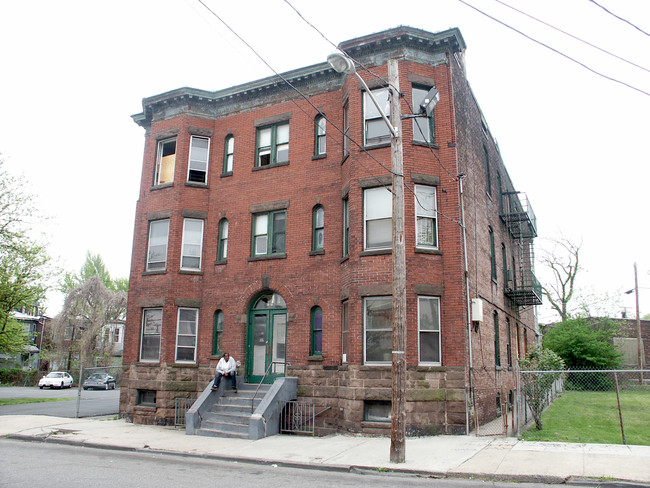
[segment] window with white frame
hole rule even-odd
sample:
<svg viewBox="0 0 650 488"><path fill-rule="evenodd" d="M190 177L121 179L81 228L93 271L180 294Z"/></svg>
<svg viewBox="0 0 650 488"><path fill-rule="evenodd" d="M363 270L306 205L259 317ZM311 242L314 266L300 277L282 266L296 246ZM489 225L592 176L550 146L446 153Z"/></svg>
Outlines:
<svg viewBox="0 0 650 488"><path fill-rule="evenodd" d="M422 116L413 118L413 140L423 142L434 143L434 133L433 116L430 117ZM412 91L412 107L417 112L424 101L430 89L431 88L425 88L413 86Z"/></svg>
<svg viewBox="0 0 650 488"><path fill-rule="evenodd" d="M436 188L431 186L415 185L416 232L416 246L426 248L435 248L438 246L437 237L437 215Z"/></svg>
<svg viewBox="0 0 650 488"><path fill-rule="evenodd" d="M196 136L191 136L187 182L207 183L208 160L209 154L209 138Z"/></svg>
<svg viewBox="0 0 650 488"><path fill-rule="evenodd" d="M158 141L156 165L154 179L154 185L160 185L173 182L175 165L176 145L176 138Z"/></svg>
<svg viewBox="0 0 650 488"><path fill-rule="evenodd" d="M390 249L392 246L392 196L391 187L377 187L364 190L364 249L368 250L377 249Z"/></svg>
<svg viewBox="0 0 650 488"><path fill-rule="evenodd" d="M419 362L426 364L441 364L441 345L440 322L440 301L438 297L434 297L418 296L418 319L419 341Z"/></svg>
<svg viewBox="0 0 650 488"><path fill-rule="evenodd" d="M312 231L312 251L322 251L324 248L324 209L322 205L318 205L313 208Z"/></svg>
<svg viewBox="0 0 650 488"><path fill-rule="evenodd" d="M181 269L201 270L201 266L203 231L204 221L200 219L184 218L183 238L181 262Z"/></svg>
<svg viewBox="0 0 650 488"><path fill-rule="evenodd" d="M364 92L364 145L372 145L386 143L390 142L391 133L387 123L383 119L381 113L375 105L368 92ZM388 88L371 89L371 92L378 104L383 110L385 115L390 119L390 105Z"/></svg>
<svg viewBox="0 0 650 488"><path fill-rule="evenodd" d="M176 351L176 362L195 362L196 358L196 344L199 310L194 308L178 308L177 334Z"/></svg>
<svg viewBox="0 0 650 488"><path fill-rule="evenodd" d="M232 173L233 169L234 155L234 136L231 134L226 137L225 142L224 166L223 171L225 173Z"/></svg>
<svg viewBox="0 0 650 488"><path fill-rule="evenodd" d="M392 359L391 353L392 349L392 296L381 296L379 297L364 297L364 363L369 364L376 363L374 364L390 363Z"/></svg>
<svg viewBox="0 0 650 488"><path fill-rule="evenodd" d="M349 255L349 199L346 197L343 201L343 256L346 257Z"/></svg>
<svg viewBox="0 0 650 488"><path fill-rule="evenodd" d="M166 264L168 244L169 224L169 219L159 220L151 221L149 225L149 236L147 260L146 270L149 271L162 270L166 269Z"/></svg>
<svg viewBox="0 0 650 488"><path fill-rule="evenodd" d="M253 215L253 228L252 251L252 256L259 256L281 254L285 253L286 233L286 210L278 210L280 211L266 212Z"/></svg>
<svg viewBox="0 0 650 488"><path fill-rule="evenodd" d="M161 308L151 308L149 309L143 309L142 322L142 331L140 357L140 361L160 361L160 349L162 322L162 317L163 313Z"/></svg>
<svg viewBox="0 0 650 488"><path fill-rule="evenodd" d="M256 166L260 167L289 162L289 122L258 129L257 136L257 151Z"/></svg>

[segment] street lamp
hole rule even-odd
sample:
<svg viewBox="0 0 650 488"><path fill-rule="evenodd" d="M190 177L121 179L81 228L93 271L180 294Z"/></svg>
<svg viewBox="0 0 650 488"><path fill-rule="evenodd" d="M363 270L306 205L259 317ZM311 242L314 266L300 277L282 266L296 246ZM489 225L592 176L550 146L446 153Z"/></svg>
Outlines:
<svg viewBox="0 0 650 488"><path fill-rule="evenodd" d="M633 291L635 295L636 309L637 342L638 358L638 366L640 373L639 381L643 384L643 354L642 339L640 321L639 304L638 289L637 268L637 264L635 261L634 266L634 277L635 285L634 289L629 290L624 293L631 294Z"/></svg>
<svg viewBox="0 0 650 488"><path fill-rule="evenodd" d="M365 82L356 71L353 61L344 54L339 52L328 55L327 61L334 70L340 73L356 75L391 132L392 209L392 332L391 405L391 435L390 462L403 463L405 458L406 411L405 407L406 363L406 278L404 224L404 194L403 155L401 129L401 113L399 99L398 63L396 59L388 59L388 79L390 98L390 121ZM429 115L440 97L433 88L427 95L420 112Z"/></svg>

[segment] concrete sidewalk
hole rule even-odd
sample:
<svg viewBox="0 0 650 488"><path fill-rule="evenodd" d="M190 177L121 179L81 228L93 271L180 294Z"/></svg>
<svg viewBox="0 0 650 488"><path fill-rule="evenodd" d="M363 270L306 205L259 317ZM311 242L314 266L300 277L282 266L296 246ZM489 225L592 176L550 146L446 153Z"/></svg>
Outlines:
<svg viewBox="0 0 650 488"><path fill-rule="evenodd" d="M309 437L278 435L255 441L236 439L223 439L185 435L184 430L171 427L137 425L120 420L96 418L76 419L42 416L0 416L0 435L20 439L63 443L111 449L158 452L251 462L340 470L388 470L422 474L437 477L469 477L496 480L560 483L577 479L598 481L599 487L620 480L641 484L650 483L650 446L636 446L526 442L511 438L500 438L465 436L444 436L408 438L406 444L406 462L402 464L389 463L390 439L386 438L345 435L333 435L325 437Z"/></svg>

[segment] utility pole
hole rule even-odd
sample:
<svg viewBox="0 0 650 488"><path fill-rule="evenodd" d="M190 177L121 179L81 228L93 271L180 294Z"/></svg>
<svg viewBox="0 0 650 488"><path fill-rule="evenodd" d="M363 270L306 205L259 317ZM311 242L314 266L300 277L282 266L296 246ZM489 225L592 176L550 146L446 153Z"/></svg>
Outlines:
<svg viewBox="0 0 650 488"><path fill-rule="evenodd" d="M404 187L403 164L402 129L398 69L398 60L388 59L388 76L390 99L390 122L395 130L391 132L392 196L392 323L392 385L391 398L392 404L390 461L396 463L405 463L406 411L405 407L406 385L406 276L404 226Z"/></svg>
<svg viewBox="0 0 650 488"><path fill-rule="evenodd" d="M642 341L640 320L639 305L638 286L637 271L637 264L635 261L634 266L634 281L635 285L634 292L635 290L636 312L637 338L638 346L638 355L639 381L641 384L644 381L643 376L643 350Z"/></svg>

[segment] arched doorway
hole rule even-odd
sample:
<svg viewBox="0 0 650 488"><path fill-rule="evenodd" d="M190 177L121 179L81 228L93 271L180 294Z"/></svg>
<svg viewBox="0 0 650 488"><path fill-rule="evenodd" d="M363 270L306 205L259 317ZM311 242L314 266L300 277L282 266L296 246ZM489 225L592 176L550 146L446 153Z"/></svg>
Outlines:
<svg viewBox="0 0 650 488"><path fill-rule="evenodd" d="M276 377L285 375L287 313L286 304L281 295L271 291L267 291L257 296L251 303L248 315L246 361L246 376L248 382L258 383L264 379L264 383L272 383Z"/></svg>

